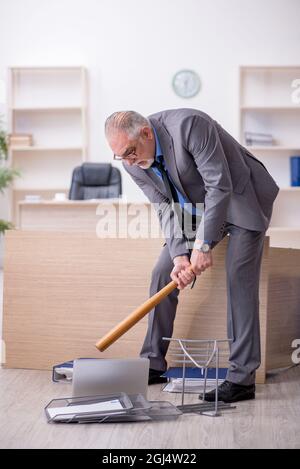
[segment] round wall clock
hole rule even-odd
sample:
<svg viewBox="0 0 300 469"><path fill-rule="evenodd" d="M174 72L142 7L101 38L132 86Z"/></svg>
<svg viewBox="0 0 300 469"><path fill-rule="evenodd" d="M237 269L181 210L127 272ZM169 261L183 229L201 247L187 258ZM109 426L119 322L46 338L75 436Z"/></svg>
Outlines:
<svg viewBox="0 0 300 469"><path fill-rule="evenodd" d="M183 98L190 98L194 96L199 92L200 88L200 79L197 73L192 70L180 70L175 74L173 79L172 84L174 90L177 95Z"/></svg>

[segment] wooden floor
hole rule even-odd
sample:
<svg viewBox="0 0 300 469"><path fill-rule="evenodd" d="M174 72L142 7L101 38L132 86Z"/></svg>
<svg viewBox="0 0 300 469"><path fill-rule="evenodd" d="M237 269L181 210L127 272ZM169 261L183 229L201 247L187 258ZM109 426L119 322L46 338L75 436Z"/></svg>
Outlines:
<svg viewBox="0 0 300 469"><path fill-rule="evenodd" d="M53 398L70 396L70 384L52 383L50 371L8 370L0 369L0 448L100 448L109 449L118 448L125 449L147 448L167 449L232 448L300 448L300 366L267 377L267 384L257 386L257 400L237 404L236 409L224 412L220 417L214 418L189 414L180 416L176 421L169 421L123 424L65 425L48 424L44 412L44 406ZM169 400L175 404L180 404L180 396L162 392L160 385L150 386L148 398L155 400ZM1 324L2 276L0 271L0 322ZM196 395L188 397L187 402L198 402Z"/></svg>
<svg viewBox="0 0 300 469"><path fill-rule="evenodd" d="M300 448L300 367L298 366L270 377L267 384L257 386L257 400L237 404L237 409L224 412L222 416L214 418L189 414L180 416L176 421L146 422L126 424L103 424L81 425L47 424L43 408L52 398L69 396L71 384L52 383L50 373L45 371L15 370L0 370L0 448L102 448L109 449L118 448L125 449L147 448L188 449L211 448ZM179 405L179 396L161 392L160 384L149 388L149 398L168 400ZM190 396L190 401L197 401L197 396Z"/></svg>

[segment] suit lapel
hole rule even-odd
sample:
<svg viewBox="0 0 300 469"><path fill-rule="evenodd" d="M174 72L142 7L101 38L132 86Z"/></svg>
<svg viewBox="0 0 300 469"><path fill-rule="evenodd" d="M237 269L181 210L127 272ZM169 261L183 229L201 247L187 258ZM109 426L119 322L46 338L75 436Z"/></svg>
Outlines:
<svg viewBox="0 0 300 469"><path fill-rule="evenodd" d="M165 186L163 182L159 176L153 171L154 170L150 168L146 170L142 170L147 178L150 178L151 180L158 190L166 195L167 195Z"/></svg>
<svg viewBox="0 0 300 469"><path fill-rule="evenodd" d="M153 118L150 118L151 125L154 127L157 133L161 147L166 168L168 171L172 180L182 195L184 195L187 200L190 200L182 185L176 163L172 139L165 128L159 121ZM153 173L153 171L149 169L148 171Z"/></svg>

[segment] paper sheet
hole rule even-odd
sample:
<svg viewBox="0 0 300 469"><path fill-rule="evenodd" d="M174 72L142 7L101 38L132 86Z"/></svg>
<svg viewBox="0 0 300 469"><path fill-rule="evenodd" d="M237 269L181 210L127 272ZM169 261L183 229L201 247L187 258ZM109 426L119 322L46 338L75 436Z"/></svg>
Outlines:
<svg viewBox="0 0 300 469"><path fill-rule="evenodd" d="M91 413L104 412L118 410L124 410L123 406L118 399L113 400L91 404L87 404L73 405L64 407L48 408L47 411L51 419L58 415L60 416L55 420L61 419L65 419L65 415L71 417L75 415L81 415L85 413Z"/></svg>

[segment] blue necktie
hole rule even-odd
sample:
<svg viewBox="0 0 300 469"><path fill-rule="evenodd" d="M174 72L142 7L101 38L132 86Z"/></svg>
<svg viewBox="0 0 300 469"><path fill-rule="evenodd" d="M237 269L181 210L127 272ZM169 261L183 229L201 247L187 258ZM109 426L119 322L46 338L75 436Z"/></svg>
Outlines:
<svg viewBox="0 0 300 469"><path fill-rule="evenodd" d="M174 186L171 182L166 171L161 159L158 160L160 161L155 160L152 165L151 167L157 168L160 172L163 181L167 191L167 195L170 203L171 204L173 200L175 203L174 210L176 213L179 222L182 227L183 219L183 212L179 203L177 192ZM193 288L196 280L196 275L191 285L191 289Z"/></svg>
<svg viewBox="0 0 300 469"><path fill-rule="evenodd" d="M171 204L173 199L174 203L178 203L178 198L176 190L174 186L171 182L163 164L161 160L157 161L156 159L152 165L152 167L158 168L157 169L159 170L166 189L167 191L167 195L170 202Z"/></svg>

